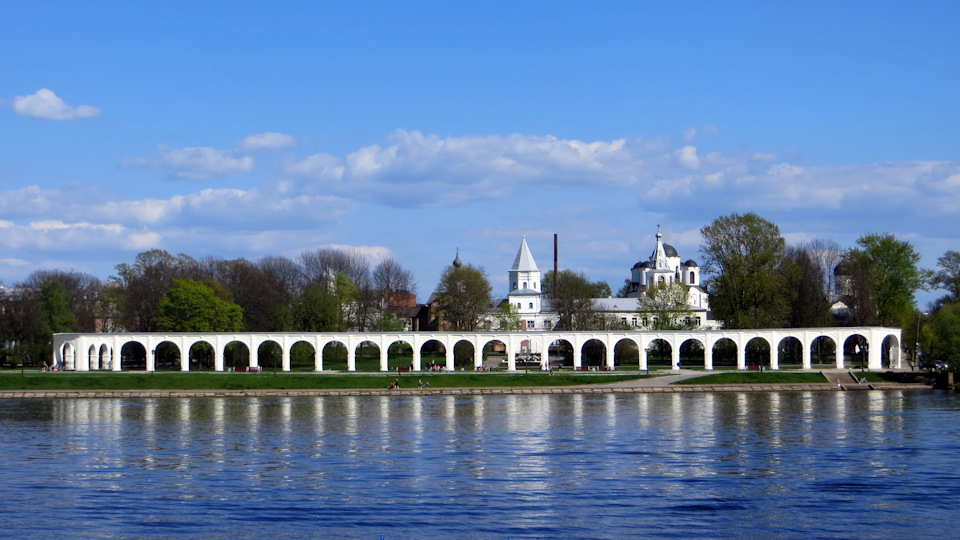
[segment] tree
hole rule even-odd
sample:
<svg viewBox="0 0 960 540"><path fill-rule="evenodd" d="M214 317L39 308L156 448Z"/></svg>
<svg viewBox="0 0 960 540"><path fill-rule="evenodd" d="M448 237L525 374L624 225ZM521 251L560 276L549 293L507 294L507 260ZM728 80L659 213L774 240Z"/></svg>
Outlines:
<svg viewBox="0 0 960 540"><path fill-rule="evenodd" d="M850 251L848 255L852 291L866 297L857 307L861 312L856 317L858 324L898 325L912 313L915 291L923 287L927 274L917 266L920 257L909 242L897 240L892 234L869 234L859 237L856 243L859 247Z"/></svg>
<svg viewBox="0 0 960 540"><path fill-rule="evenodd" d="M102 329L103 322L110 314L104 310L101 296L102 284L100 280L92 275L74 271L55 270L37 270L30 274L23 285L34 290L41 290L45 282L56 281L62 284L68 299L69 309L76 317L76 331L83 332L95 332Z"/></svg>
<svg viewBox="0 0 960 540"><path fill-rule="evenodd" d="M154 323L158 331L185 332L235 332L243 330L243 319L242 308L238 305L224 300L217 296L213 288L191 279L175 279L172 285L160 299Z"/></svg>
<svg viewBox="0 0 960 540"><path fill-rule="evenodd" d="M469 265L459 267L450 266L442 274L435 292L439 317L447 330L458 331L474 331L478 329L483 318L489 310L491 287L483 269Z"/></svg>
<svg viewBox="0 0 960 540"><path fill-rule="evenodd" d="M604 327L604 320L595 307L593 299L602 297L598 294L604 292L602 282L592 283L584 273L577 273L571 270L561 270L558 275L556 292L553 288L553 279L552 272L548 272L543 281L545 285L549 283L547 290L553 310L560 316L555 329L560 330L572 330L576 331L600 329ZM605 288L609 292L609 285Z"/></svg>
<svg viewBox="0 0 960 540"><path fill-rule="evenodd" d="M306 287L294 301L292 307L292 322L295 330L309 332L336 331L342 331L346 330L341 317L340 302L325 284L313 284Z"/></svg>
<svg viewBox="0 0 960 540"><path fill-rule="evenodd" d="M116 266L118 287L110 293L117 306L121 326L129 331L150 332L155 330L154 320L160 300L168 289L172 286L173 280L195 271L197 266L193 259L183 254L175 257L163 250L156 249L138 253L133 264L122 263Z"/></svg>
<svg viewBox="0 0 960 540"><path fill-rule="evenodd" d="M691 328L695 326L690 317L692 313L689 309L687 304L688 292L688 287L679 281L675 281L668 283L659 283L655 286L646 290L644 294L639 297L639 315L652 318L652 328L656 330L678 330Z"/></svg>
<svg viewBox="0 0 960 540"><path fill-rule="evenodd" d="M776 225L753 213L742 215L735 213L718 219L701 229L703 243L699 246L705 261L702 271L713 276L708 285L711 308L717 318L723 322L725 328L767 328L783 326L786 318L786 303L783 293L784 288L780 272L786 244Z"/></svg>
<svg viewBox="0 0 960 540"><path fill-rule="evenodd" d="M498 324L497 329L504 331L521 331L521 320L519 312L515 306L509 302L503 300L493 315Z"/></svg>
<svg viewBox="0 0 960 540"><path fill-rule="evenodd" d="M938 270L934 275L931 283L934 288L945 290L947 291L947 295L937 300L938 305L945 305L960 302L960 252L950 250L946 252L943 256L938 259L937 266Z"/></svg>
<svg viewBox="0 0 960 540"><path fill-rule="evenodd" d="M954 369L960 368L960 303L951 303L943 306L932 315L930 325L937 358L951 362Z"/></svg>
<svg viewBox="0 0 960 540"><path fill-rule="evenodd" d="M817 248L809 244L802 244L798 247L788 246L785 251L786 256L782 263L781 269L788 308L786 326L797 328L829 326L832 320L829 301L825 289L827 281L824 274L833 274L832 270L826 271Z"/></svg>
<svg viewBox="0 0 960 540"><path fill-rule="evenodd" d="M393 300L394 293L398 292L415 293L416 286L416 282L412 273L404 268L392 258L383 259L374 269L372 275L374 287L380 296L380 307L384 308L390 305Z"/></svg>

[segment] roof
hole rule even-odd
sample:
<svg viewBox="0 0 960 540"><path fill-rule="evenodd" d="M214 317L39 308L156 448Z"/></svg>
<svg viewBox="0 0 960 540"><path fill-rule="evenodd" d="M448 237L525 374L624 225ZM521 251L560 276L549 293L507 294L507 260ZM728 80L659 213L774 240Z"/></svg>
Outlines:
<svg viewBox="0 0 960 540"><path fill-rule="evenodd" d="M539 271L539 270L528 247L524 235L521 244L513 265L510 271Z"/></svg>

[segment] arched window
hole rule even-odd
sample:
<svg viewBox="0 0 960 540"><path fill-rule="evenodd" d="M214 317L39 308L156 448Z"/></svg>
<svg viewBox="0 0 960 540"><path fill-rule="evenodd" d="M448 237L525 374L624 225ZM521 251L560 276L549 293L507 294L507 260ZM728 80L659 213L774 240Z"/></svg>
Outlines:
<svg viewBox="0 0 960 540"><path fill-rule="evenodd" d="M689 283L691 284L695 284L694 278L695 274L693 271L690 271L689 276Z"/></svg>

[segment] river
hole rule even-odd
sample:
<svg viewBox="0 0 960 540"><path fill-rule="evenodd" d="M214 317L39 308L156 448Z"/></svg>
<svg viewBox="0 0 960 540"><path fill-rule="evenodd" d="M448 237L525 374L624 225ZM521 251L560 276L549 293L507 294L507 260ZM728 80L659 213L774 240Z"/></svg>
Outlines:
<svg viewBox="0 0 960 540"><path fill-rule="evenodd" d="M3 400L0 404L0 528L5 536L91 538L239 538L320 536L330 538L755 538L762 537L879 538L952 537L960 496L960 397L932 391L806 392L559 395Z"/></svg>

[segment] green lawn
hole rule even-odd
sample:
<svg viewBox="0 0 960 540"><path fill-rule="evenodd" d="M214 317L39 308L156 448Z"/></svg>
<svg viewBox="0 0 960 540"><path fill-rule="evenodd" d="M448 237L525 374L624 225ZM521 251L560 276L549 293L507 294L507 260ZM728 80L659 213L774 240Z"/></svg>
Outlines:
<svg viewBox="0 0 960 540"><path fill-rule="evenodd" d="M372 389L385 388L397 377L396 373L371 374L313 373L212 373L156 372L152 374L141 372L126 372L48 373L9 371L0 373L0 390L242 390L265 389ZM573 372L553 373L501 373L466 372L462 373L405 373L399 377L401 388L416 387L419 379L429 383L431 388L564 386L590 384L644 378L638 374L577 373Z"/></svg>
<svg viewBox="0 0 960 540"><path fill-rule="evenodd" d="M822 383L829 382L819 373L787 373L775 372L746 372L724 373L703 376L680 381L674 384L711 385L738 384L769 384L792 383Z"/></svg>

